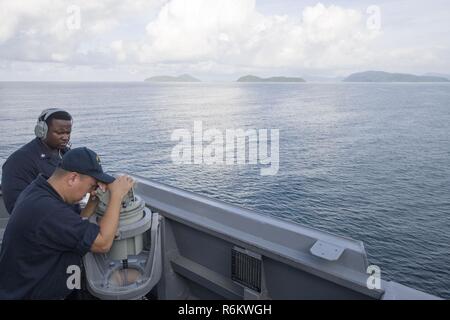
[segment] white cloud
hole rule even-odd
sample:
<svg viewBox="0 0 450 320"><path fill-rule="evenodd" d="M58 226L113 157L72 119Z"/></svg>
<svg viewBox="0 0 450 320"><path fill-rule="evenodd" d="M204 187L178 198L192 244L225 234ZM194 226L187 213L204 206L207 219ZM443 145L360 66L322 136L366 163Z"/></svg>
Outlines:
<svg viewBox="0 0 450 320"><path fill-rule="evenodd" d="M147 15L151 16L156 8L160 7L163 0L144 1L126 0L122 1L116 0L93 0L89 1L73 0L61 0L57 1L45 0L24 0L20 1L0 0L0 58L7 60L46 62L65 62L70 64L87 63L97 64L98 60L88 61L89 58L94 56L102 60L110 59L111 52L104 49L109 47L108 40L114 36L114 32L124 23L135 18ZM73 28L73 23L74 18L79 18L79 27ZM78 8L79 16L75 17L77 13L72 8Z"/></svg>
<svg viewBox="0 0 450 320"><path fill-rule="evenodd" d="M367 29L363 15L358 11L319 4L304 9L302 15L297 17L283 16L264 16L255 9L255 0L172 0L161 9L156 19L146 26L147 35L139 42L131 42L123 41L121 46L112 46L121 61L125 56L129 62L156 63L191 62L195 63L213 61L218 64L227 64L244 65L248 67L299 67L312 68L345 67L361 64L365 62L370 51L367 46L374 37L373 33Z"/></svg>
<svg viewBox="0 0 450 320"><path fill-rule="evenodd" d="M205 74L215 73L232 75L253 72L264 74L315 72L332 74L374 68L396 71L402 68L433 71L429 67L448 68L448 44L443 42L442 48L408 40L395 34L392 23L377 33L367 27L368 14L365 9L356 9L344 6L316 4L280 15L259 12L254 0L87 0L24 0L20 1L0 0L0 68L6 62L24 62L26 66L53 63L58 64L57 70L63 72L65 66L70 72L77 65L83 70L90 66L97 75L96 68L124 70L130 69L159 73L174 73L185 72ZM69 6L78 6L80 10L80 29L67 28L68 19L73 18L68 10ZM393 21L393 13L382 21ZM141 72L134 72L136 78L142 76ZM441 18L441 29L447 22Z"/></svg>

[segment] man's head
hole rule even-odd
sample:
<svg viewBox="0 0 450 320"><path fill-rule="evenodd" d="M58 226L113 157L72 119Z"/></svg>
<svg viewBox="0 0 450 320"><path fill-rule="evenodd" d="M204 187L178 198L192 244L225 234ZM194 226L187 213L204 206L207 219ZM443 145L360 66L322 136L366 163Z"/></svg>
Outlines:
<svg viewBox="0 0 450 320"><path fill-rule="evenodd" d="M69 142L72 128L72 119L71 115L67 112L61 109L51 108L43 111L39 117L38 122L35 128L35 132L37 137L41 138L50 148L55 149L62 149L66 148Z"/></svg>
<svg viewBox="0 0 450 320"><path fill-rule="evenodd" d="M71 203L75 203L81 200L86 194L95 191L99 183L108 185L113 182L115 178L103 172L98 155L93 151L85 147L73 149L67 152L63 157L60 167L56 169L51 178L53 181L57 180L63 195L65 202Z"/></svg>
<svg viewBox="0 0 450 320"><path fill-rule="evenodd" d="M88 192L91 194L96 190L99 185L98 181L94 178L87 175L82 174L75 172L68 171L61 168L57 168L53 174L52 177L58 181L60 186L64 186L63 191L63 197L65 202L72 204L76 203L82 200Z"/></svg>

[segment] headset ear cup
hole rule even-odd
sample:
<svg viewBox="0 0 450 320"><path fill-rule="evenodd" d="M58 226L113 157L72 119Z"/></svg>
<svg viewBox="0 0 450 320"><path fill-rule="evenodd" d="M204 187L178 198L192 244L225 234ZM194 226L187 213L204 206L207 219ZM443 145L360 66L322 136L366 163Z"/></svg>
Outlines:
<svg viewBox="0 0 450 320"><path fill-rule="evenodd" d="M42 125L43 129L43 137L41 138L45 139L47 135L48 131L48 127L46 122L44 120Z"/></svg>
<svg viewBox="0 0 450 320"><path fill-rule="evenodd" d="M35 133L36 137L41 138L41 139L46 138L47 133L48 131L48 127L45 121L40 121L36 124L35 129Z"/></svg>

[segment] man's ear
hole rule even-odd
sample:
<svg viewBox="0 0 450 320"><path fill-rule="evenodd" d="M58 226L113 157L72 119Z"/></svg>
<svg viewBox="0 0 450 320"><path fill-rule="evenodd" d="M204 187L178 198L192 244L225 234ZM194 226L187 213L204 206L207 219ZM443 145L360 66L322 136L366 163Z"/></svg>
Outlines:
<svg viewBox="0 0 450 320"><path fill-rule="evenodd" d="M70 172L68 175L67 181L70 187L74 186L74 184L78 181L79 177L79 175L78 174L74 172Z"/></svg>

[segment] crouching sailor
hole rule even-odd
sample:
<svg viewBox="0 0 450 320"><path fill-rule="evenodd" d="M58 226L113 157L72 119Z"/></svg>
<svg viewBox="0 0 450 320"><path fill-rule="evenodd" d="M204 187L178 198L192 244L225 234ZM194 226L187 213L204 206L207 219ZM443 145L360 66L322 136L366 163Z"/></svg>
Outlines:
<svg viewBox="0 0 450 320"><path fill-rule="evenodd" d="M76 266L80 267L82 257L89 251L96 253L107 253L112 245L119 221L119 216L122 199L133 186L134 182L129 176L121 176L116 179L104 173L97 154L88 148L77 148L67 152L62 159L61 165L48 180L40 175L22 192L18 199L5 231L0 253L0 299L63 299L71 293L71 288L67 285L71 270ZM98 225L90 222L86 218L94 213L98 201L93 196L98 186L110 190L110 200L105 214ZM80 216L74 209L73 204L81 200L88 192L92 195Z"/></svg>

